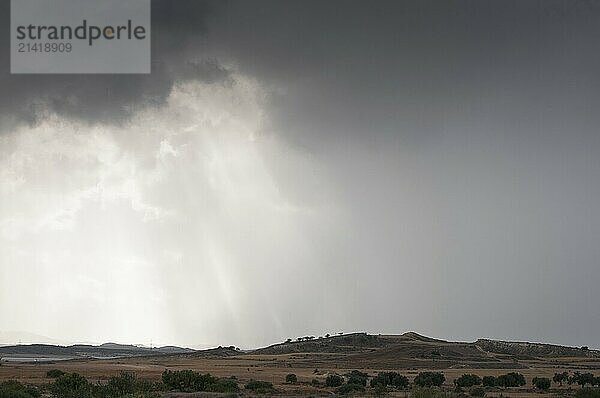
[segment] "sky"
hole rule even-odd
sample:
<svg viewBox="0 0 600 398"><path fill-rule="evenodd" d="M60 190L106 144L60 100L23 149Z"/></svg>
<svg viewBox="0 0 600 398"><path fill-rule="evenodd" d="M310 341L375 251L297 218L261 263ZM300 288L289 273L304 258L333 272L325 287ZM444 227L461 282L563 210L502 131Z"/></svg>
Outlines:
<svg viewBox="0 0 600 398"><path fill-rule="evenodd" d="M600 347L600 244L600 149L599 4L591 1L307 1L152 1L152 73L148 75L10 75L8 1L1 0L0 15L0 333L8 339L169 344L196 347L231 345L252 348L306 335L358 331L395 334L411 330L438 338L469 341L482 337Z"/></svg>

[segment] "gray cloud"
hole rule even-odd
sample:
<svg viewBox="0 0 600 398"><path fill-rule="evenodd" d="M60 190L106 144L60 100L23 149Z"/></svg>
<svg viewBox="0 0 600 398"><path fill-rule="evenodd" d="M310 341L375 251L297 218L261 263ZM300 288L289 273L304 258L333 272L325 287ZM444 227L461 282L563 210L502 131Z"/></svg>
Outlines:
<svg viewBox="0 0 600 398"><path fill-rule="evenodd" d="M0 14L4 20L0 47L3 55L0 59L0 115L5 117L5 129L21 122L35 123L49 111L94 123L121 123L129 119L134 112L145 107L163 104L175 81L199 80L213 82L227 81L228 71L214 59L208 59L199 54L190 51L206 32L206 21L217 5L204 1L183 0L174 4L169 1L152 1L152 73L148 75L10 75L9 42L9 1L3 1L0 5Z"/></svg>

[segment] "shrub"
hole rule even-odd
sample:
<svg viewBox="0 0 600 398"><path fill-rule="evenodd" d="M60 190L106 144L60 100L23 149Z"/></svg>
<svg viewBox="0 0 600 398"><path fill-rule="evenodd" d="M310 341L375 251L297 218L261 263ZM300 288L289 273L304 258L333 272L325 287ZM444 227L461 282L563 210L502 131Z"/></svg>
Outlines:
<svg viewBox="0 0 600 398"><path fill-rule="evenodd" d="M575 398L600 398L600 389L597 389L584 387L584 388L579 389L575 394Z"/></svg>
<svg viewBox="0 0 600 398"><path fill-rule="evenodd" d="M428 387L425 388L421 387L415 387L411 392L410 397L413 398L452 398L457 395L446 392L442 390Z"/></svg>
<svg viewBox="0 0 600 398"><path fill-rule="evenodd" d="M458 378L454 380L454 384L459 387L464 387L469 388L474 386L479 385L483 382L482 381L480 377L474 374L464 374Z"/></svg>
<svg viewBox="0 0 600 398"><path fill-rule="evenodd" d="M484 397L486 393L483 387L476 387L471 389L470 394L473 397Z"/></svg>
<svg viewBox="0 0 600 398"><path fill-rule="evenodd" d="M364 392L366 387L361 384L349 383L347 383L337 388L336 392L343 395L348 394L355 392Z"/></svg>
<svg viewBox="0 0 600 398"><path fill-rule="evenodd" d="M553 377L553 381L561 386L563 385L563 382L568 381L569 377L569 376L568 372L562 372L560 373L555 373Z"/></svg>
<svg viewBox="0 0 600 398"><path fill-rule="evenodd" d="M289 374L287 375L286 376L286 383L297 383L298 380L296 375L294 374Z"/></svg>
<svg viewBox="0 0 600 398"><path fill-rule="evenodd" d="M551 385L550 379L543 377L535 377L532 379L532 383L535 388L540 390L544 390L544 391L549 389Z"/></svg>
<svg viewBox="0 0 600 398"><path fill-rule="evenodd" d="M106 389L110 397L121 397L128 394L132 394L136 392L136 377L133 373L122 372L118 376L114 376L110 378L107 384Z"/></svg>
<svg viewBox="0 0 600 398"><path fill-rule="evenodd" d="M162 381L168 390L174 390L184 392L193 392L206 391L210 385L217 383L217 379L208 373L204 375L190 370L173 371L165 370L162 375Z"/></svg>
<svg viewBox="0 0 600 398"><path fill-rule="evenodd" d="M41 395L39 391L36 387L23 385L22 383L12 380L11 380L0 383L0 398L37 398Z"/></svg>
<svg viewBox="0 0 600 398"><path fill-rule="evenodd" d="M506 374L498 376L496 379L496 385L502 387L518 387L526 385L526 380L522 374L515 372L511 372Z"/></svg>
<svg viewBox="0 0 600 398"><path fill-rule="evenodd" d="M251 380L245 385L245 389L250 390L257 393L270 393L275 391L273 387L273 384L269 382L256 380Z"/></svg>
<svg viewBox="0 0 600 398"><path fill-rule="evenodd" d="M61 370L57 369L52 369L48 371L47 370L46 376L49 378L51 378L55 379L65 374L66 373Z"/></svg>
<svg viewBox="0 0 600 398"><path fill-rule="evenodd" d="M375 387L379 385L386 387L387 386L392 386L398 388L407 388L409 385L409 381L407 377L400 374L396 372L380 372L377 376L371 379L370 383L371 387Z"/></svg>
<svg viewBox="0 0 600 398"><path fill-rule="evenodd" d="M384 396L388 394L388 390L387 389L384 385L380 384L376 384L374 394L378 397Z"/></svg>
<svg viewBox="0 0 600 398"><path fill-rule="evenodd" d="M50 386L50 390L55 398L92 398L92 385L88 382L86 378L76 373L72 373L70 374L65 374L57 378Z"/></svg>
<svg viewBox="0 0 600 398"><path fill-rule="evenodd" d="M575 383L581 385L579 386L584 387L588 384L593 385L596 383L596 379L592 373L584 373L576 372L568 379L568 383L571 384Z"/></svg>
<svg viewBox="0 0 600 398"><path fill-rule="evenodd" d="M368 377L368 374L361 372L357 370L353 370L353 371L346 375L348 379L347 378L347 383L350 384L355 384L362 385L364 388L367 384Z"/></svg>
<svg viewBox="0 0 600 398"><path fill-rule="evenodd" d="M440 386L444 383L445 379L444 375L439 372L421 372L416 376L414 380L414 384L421 387L425 387Z"/></svg>
<svg viewBox="0 0 600 398"><path fill-rule="evenodd" d="M211 392L220 393L235 393L239 391L239 387L237 381L232 378L220 378L215 382L207 386L207 391Z"/></svg>
<svg viewBox="0 0 600 398"><path fill-rule="evenodd" d="M328 375L325 381L325 385L328 387L338 387L342 385L344 381L344 379L340 376L335 374L331 374L329 375Z"/></svg>
<svg viewBox="0 0 600 398"><path fill-rule="evenodd" d="M482 382L483 386L488 387L494 387L497 385L497 381L495 377L493 376L485 376L482 378Z"/></svg>

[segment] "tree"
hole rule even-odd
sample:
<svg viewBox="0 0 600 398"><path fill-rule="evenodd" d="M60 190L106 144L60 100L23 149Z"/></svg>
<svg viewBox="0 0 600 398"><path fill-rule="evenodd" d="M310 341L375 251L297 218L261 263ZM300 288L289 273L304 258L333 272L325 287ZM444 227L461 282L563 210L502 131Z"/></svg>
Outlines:
<svg viewBox="0 0 600 398"><path fill-rule="evenodd" d="M72 373L70 374L66 374L59 377L54 381L50 387L50 389L54 397L59 398L92 398L92 385L88 382L86 378L76 373Z"/></svg>
<svg viewBox="0 0 600 398"><path fill-rule="evenodd" d="M328 387L338 387L342 385L344 381L344 379L340 376L335 374L331 374L329 375L328 375L325 381L325 385Z"/></svg>
<svg viewBox="0 0 600 398"><path fill-rule="evenodd" d="M324 337L329 338L330 336L330 334L328 333L324 335L326 336Z"/></svg>
<svg viewBox="0 0 600 398"><path fill-rule="evenodd" d="M290 383L292 384L297 382L297 376L294 374L290 374L286 375L286 383Z"/></svg>
<svg viewBox="0 0 600 398"><path fill-rule="evenodd" d="M577 371L568 379L568 383L571 384L575 383L580 385L581 387L585 387L587 384L594 385L596 381L596 380L595 376L591 373L581 373Z"/></svg>
<svg viewBox="0 0 600 398"><path fill-rule="evenodd" d="M539 390L546 391L550 388L551 384L550 379L543 377L535 377L532 379L532 383L535 388Z"/></svg>
<svg viewBox="0 0 600 398"><path fill-rule="evenodd" d="M361 384L348 383L339 387L336 391L339 394L343 395L352 393L357 392L361 393L365 391L365 387Z"/></svg>
<svg viewBox="0 0 600 398"><path fill-rule="evenodd" d="M482 382L483 386L488 387L495 387L497 384L496 378L493 376L485 376L482 378Z"/></svg>
<svg viewBox="0 0 600 398"><path fill-rule="evenodd" d="M444 383L445 379L444 375L439 372L421 372L416 376L414 380L414 384L421 387L425 387L440 386Z"/></svg>
<svg viewBox="0 0 600 398"><path fill-rule="evenodd" d="M482 382L481 378L477 375L473 374L464 374L458 378L454 380L454 384L459 387L464 387L469 388L478 385L480 385Z"/></svg>
<svg viewBox="0 0 600 398"><path fill-rule="evenodd" d="M380 385L385 387L390 386L398 388L407 388L409 385L409 381L407 377L400 374L396 372L380 372L377 376L371 379L370 383L371 387L376 387Z"/></svg>
<svg viewBox="0 0 600 398"><path fill-rule="evenodd" d="M522 374L515 372L511 372L506 374L498 376L496 379L496 384L501 387L518 387L526 385L526 380Z"/></svg>
<svg viewBox="0 0 600 398"><path fill-rule="evenodd" d="M346 375L348 379L347 378L347 383L350 384L356 384L364 386L367 386L368 374L361 372L357 370L353 370L353 371Z"/></svg>
<svg viewBox="0 0 600 398"><path fill-rule="evenodd" d="M55 379L65 374L66 373L61 370L57 369L52 369L48 371L47 370L46 376L49 378L51 378Z"/></svg>
<svg viewBox="0 0 600 398"><path fill-rule="evenodd" d="M289 338L284 342L289 343L293 342L292 341L292 340L293 339Z"/></svg>
<svg viewBox="0 0 600 398"><path fill-rule="evenodd" d="M553 379L554 382L560 384L558 385L563 386L563 382L567 381L569 377L569 376L568 372L564 371L566 372L556 373L554 374Z"/></svg>

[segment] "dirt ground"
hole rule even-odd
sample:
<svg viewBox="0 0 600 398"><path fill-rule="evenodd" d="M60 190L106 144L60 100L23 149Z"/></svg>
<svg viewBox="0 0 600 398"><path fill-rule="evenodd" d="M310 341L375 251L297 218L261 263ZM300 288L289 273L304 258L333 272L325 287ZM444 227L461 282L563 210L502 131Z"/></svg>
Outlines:
<svg viewBox="0 0 600 398"><path fill-rule="evenodd" d="M380 370L395 370L411 379L423 369L401 367L393 368L387 366L380 368L373 367L371 363L354 363L348 358L320 353L261 355L243 355L220 358L166 357L151 357L108 360L78 360L32 364L3 363L0 367L0 380L15 379L25 383L44 384L51 382L45 375L48 370L57 368L67 372L78 372L92 381L102 381L122 371L134 372L140 378L159 380L164 369L189 369L221 377L236 377L241 385L251 379L270 381L285 395L316 396L331 394L331 390L310 386L311 380L316 379L323 383L328 373L343 374L355 369L374 375ZM435 370L444 372L447 386L451 386L454 379L465 373L474 373L480 376L501 374L512 371L521 372L526 378L529 384L523 388L504 391L489 392L488 397L499 397L501 392L503 397L528 398L541 395L531 389L531 379L536 376L552 378L555 372L568 371L590 371L600 376L600 359L567 358L538 360L521 361L515 369L480 369L455 365L450 368ZM285 376L292 372L298 376L298 383L293 385L285 384ZM558 389L553 386L553 395L558 395L568 388ZM398 392L391 396L405 397L408 393Z"/></svg>

